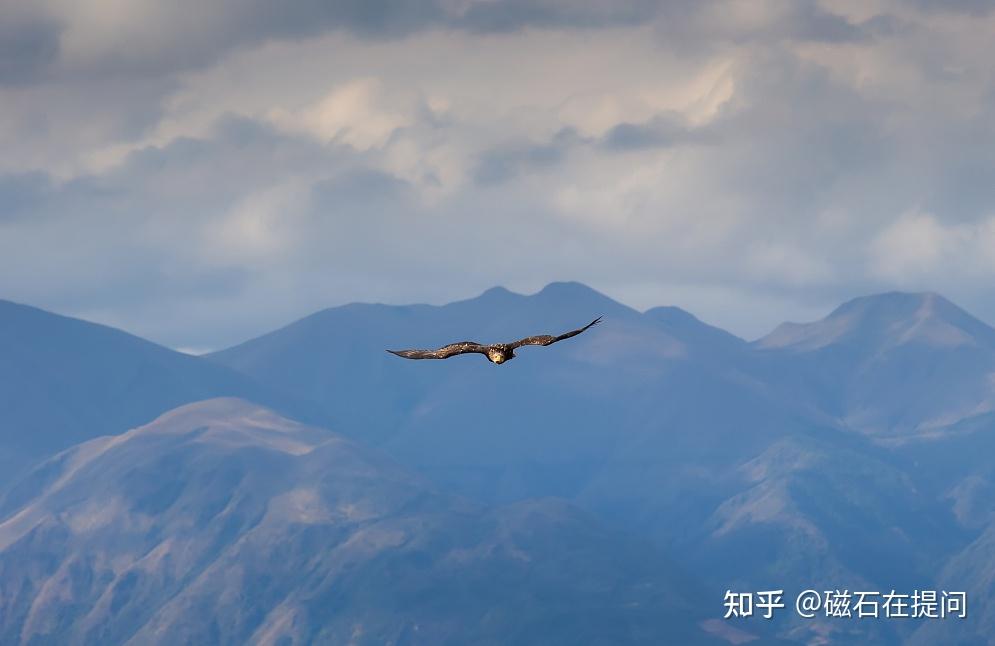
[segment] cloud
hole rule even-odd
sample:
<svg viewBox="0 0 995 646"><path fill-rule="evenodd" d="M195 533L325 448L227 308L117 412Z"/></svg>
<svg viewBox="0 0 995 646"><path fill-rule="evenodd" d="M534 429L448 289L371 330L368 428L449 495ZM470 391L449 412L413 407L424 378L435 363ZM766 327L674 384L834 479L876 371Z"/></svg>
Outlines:
<svg viewBox="0 0 995 646"><path fill-rule="evenodd" d="M373 78L358 78L334 87L312 104L295 111L275 110L271 115L271 120L285 130L310 134L325 141L339 141L360 150L383 146L395 130L411 124L421 107L416 96L389 96L380 80Z"/></svg>
<svg viewBox="0 0 995 646"><path fill-rule="evenodd" d="M301 41L337 31L372 40L394 40L425 32L443 30L488 35L507 34L529 29L554 30L606 30L655 24L667 38L679 38L684 44L771 39L837 42L860 40L867 32L840 15L827 11L816 1L762 0L709 0L701 3L684 0L620 0L608 3L591 0L309 0L279 5L266 0L224 0L208 3L185 0L163 4L152 0L39 0L29 14L10 0L0 4L0 62L0 82L38 82L51 77L103 79L126 77L162 77L206 67L228 55L277 41Z"/></svg>
<svg viewBox="0 0 995 646"><path fill-rule="evenodd" d="M480 156L474 173L476 182L483 184L490 184L506 182L519 174L552 167L560 163L572 147L583 144L583 140L571 127L558 131L547 143L511 143L483 152Z"/></svg>
<svg viewBox="0 0 995 646"><path fill-rule="evenodd" d="M40 207L44 205L51 190L51 180L45 173L35 171L23 173L0 175L0 222L13 220L17 218L26 217L36 214Z"/></svg>
<svg viewBox="0 0 995 646"><path fill-rule="evenodd" d="M442 1L422 6L402 3L300 3L278 17L264 3L227 6L129 3L105 22L110 0L73 3L42 3L58 41L55 57L24 54L0 99L0 295L115 324L173 345L210 349L256 334L322 307L350 301L445 302L500 284L528 292L554 279L581 280L645 308L672 300L746 336L758 336L784 318L804 318L858 293L895 288L939 290L995 321L995 303L984 289L995 269L986 259L995 211L995 76L985 58L995 17L972 11L933 11L898 3L692 2L648 3Z"/></svg>
<svg viewBox="0 0 995 646"><path fill-rule="evenodd" d="M610 150L620 151L669 146L684 142L694 141L696 136L687 125L683 124L679 116L659 114L647 123L620 123L614 126L603 138L603 145Z"/></svg>
<svg viewBox="0 0 995 646"><path fill-rule="evenodd" d="M995 263L990 252L995 241L995 216L990 216L971 223L944 223L929 213L913 212L901 216L881 231L871 244L873 268L885 278L900 284L930 283L939 277L979 283L989 282Z"/></svg>
<svg viewBox="0 0 995 646"><path fill-rule="evenodd" d="M650 0L623 0L607 3L590 0L573 1L569 0L476 0L456 5L458 10L449 14L448 21L451 26L482 32L509 32L527 27L558 28L570 27L579 28L601 28L641 24L656 18L661 3Z"/></svg>
<svg viewBox="0 0 995 646"><path fill-rule="evenodd" d="M933 12L960 12L972 15L985 15L991 12L993 8L990 2L983 0L914 0L913 4L925 10Z"/></svg>
<svg viewBox="0 0 995 646"><path fill-rule="evenodd" d="M761 43L768 45L789 42L848 43L865 41L873 34L863 26L843 15L826 10L824 4L811 0L707 0L703 2L685 2L661 3L658 27L665 38L675 40L688 50L721 48L733 44Z"/></svg>
<svg viewBox="0 0 995 646"><path fill-rule="evenodd" d="M209 3L186 0L164 3L147 0L40 0L29 16L11 0L0 4L0 83L40 81L53 74L62 78L82 75L90 78L162 76L203 67L234 51L257 46L275 40L301 40L336 30L371 39L398 39L424 30L451 29L485 34L511 32L527 28L580 28L591 29L640 24L655 18L659 4L650 0L623 0L611 3L550 0L309 0L280 4L264 0L225 0Z"/></svg>
<svg viewBox="0 0 995 646"><path fill-rule="evenodd" d="M0 85L29 83L43 78L51 65L57 60L60 50L61 25L55 20L45 16L27 13L10 3L0 3L0 81Z"/></svg>

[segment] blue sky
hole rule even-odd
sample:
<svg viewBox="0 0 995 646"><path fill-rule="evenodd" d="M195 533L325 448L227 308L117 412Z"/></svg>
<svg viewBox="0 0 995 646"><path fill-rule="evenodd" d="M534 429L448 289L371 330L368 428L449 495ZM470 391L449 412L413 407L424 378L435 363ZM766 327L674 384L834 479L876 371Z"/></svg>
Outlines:
<svg viewBox="0 0 995 646"><path fill-rule="evenodd" d="M257 0L208 3L99 0L0 3L0 297L116 325L174 347L208 349L234 343L318 309L351 301L442 302L472 296L495 284L530 293L553 280L580 280L636 308L673 303L746 337L760 336L782 320L815 319L848 297L891 289L939 291L989 321L995 321L995 85L995 15L984 2L594 1L526 0L305 1L284 5Z"/></svg>

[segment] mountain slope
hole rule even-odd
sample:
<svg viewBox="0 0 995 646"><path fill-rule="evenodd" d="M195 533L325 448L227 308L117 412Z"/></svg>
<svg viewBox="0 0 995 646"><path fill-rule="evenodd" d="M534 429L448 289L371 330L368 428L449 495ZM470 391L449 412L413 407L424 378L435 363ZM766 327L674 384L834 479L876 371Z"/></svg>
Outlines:
<svg viewBox="0 0 995 646"><path fill-rule="evenodd" d="M377 454L326 431L302 426L242 400L220 399L185 406L120 436L95 439L54 457L12 488L0 505L0 643L163 643L541 644L718 643L699 626L709 615L687 579L646 547L605 530L583 512L556 500L530 501L492 511L440 493Z"/></svg>
<svg viewBox="0 0 995 646"><path fill-rule="evenodd" d="M624 439L616 431L632 425L631 410L648 404L662 388L697 399L705 388L736 388L722 372L705 370L726 356L744 351L746 344L674 308L641 314L577 283L555 283L528 297L496 287L473 299L442 306L349 305L322 311L277 331L209 356L213 360L242 372L275 389L296 392L317 402L337 428L382 446L410 466L487 470L487 464L536 460L538 453L556 453L568 441L574 452L560 466L571 472L596 469L609 449ZM556 333L575 328L601 314L604 323L568 341L544 348L522 348L513 362L496 368L479 356L462 356L443 361L407 361L384 352L386 348L438 346L471 336L482 342L509 340L537 333ZM541 493L563 495L574 484L550 482ZM509 473L508 500L517 496L512 480L531 477L527 473Z"/></svg>
<svg viewBox="0 0 995 646"><path fill-rule="evenodd" d="M938 294L890 293L855 299L835 309L826 319L808 324L785 324L753 345L766 362L766 376L783 387L789 396L810 402L847 427L863 433L896 441L935 434L938 430L969 417L995 410L995 331Z"/></svg>
<svg viewBox="0 0 995 646"><path fill-rule="evenodd" d="M498 533L498 515L527 508L559 525L562 511L531 499L554 495L569 499L614 525L650 539L691 564L704 583L706 604L714 604L728 587L792 589L830 581L843 587L933 586L942 562L960 553L956 572L988 571L985 540L970 548L995 519L995 471L990 464L995 412L986 412L992 381L995 332L936 294L888 294L855 299L813 324L788 324L750 345L673 307L638 313L576 283L557 283L529 297L495 288L474 299L444 306L351 305L325 311L209 358L287 396L300 394L349 435L373 443L441 488L488 504L516 502L499 513L468 506L469 527L487 521L481 535ZM406 361L383 352L387 347L436 346L470 336L485 342L571 329L601 314L605 323L567 342L544 348L524 348L517 360L497 368L476 355L441 361ZM915 626L864 625L858 635L841 626L789 621L774 627L803 641L831 635L842 643L871 639L889 644L907 638ZM31 505L41 484L13 489L4 508L10 514ZM264 556L247 551L213 572L217 576ZM295 606L283 621L310 623L314 617ZM460 588L462 581L448 578L441 589ZM187 614L201 600L168 612ZM539 560L576 570L545 555ZM195 480L202 491L216 485ZM206 598L225 594L212 588Z"/></svg>
<svg viewBox="0 0 995 646"><path fill-rule="evenodd" d="M820 581L882 587L935 581L940 562L965 548L995 508L983 497L995 484L978 448L993 415L983 413L990 388L995 334L982 323L936 295L885 294L851 301L817 324L787 326L750 345L675 308L657 308L640 315L578 284L555 284L530 297L493 289L478 298L442 307L351 306L330 310L211 357L279 388L320 386L321 403L332 418L353 416L346 425L445 488L485 501L512 501L550 494L569 498L608 522L650 538L694 564L716 598L729 586L803 588ZM459 357L443 362L407 362L382 353L385 347L442 345L480 329L482 341L571 328L602 312L605 324L562 344L529 352L498 368L477 357ZM908 630L892 625L861 628L861 634L834 634L843 641L866 638L889 644L907 637ZM816 621L782 626L799 639L815 639L829 629ZM975 457L969 473L956 474L961 449ZM904 446L882 445L881 439L906 441Z"/></svg>
<svg viewBox="0 0 995 646"><path fill-rule="evenodd" d="M0 468L0 483L36 459L98 435L119 433L181 404L222 395L239 395L285 408L290 398L274 396L248 378L214 363L173 351L115 329L45 312L38 309L0 300ZM294 407L299 414L305 414L300 405Z"/></svg>

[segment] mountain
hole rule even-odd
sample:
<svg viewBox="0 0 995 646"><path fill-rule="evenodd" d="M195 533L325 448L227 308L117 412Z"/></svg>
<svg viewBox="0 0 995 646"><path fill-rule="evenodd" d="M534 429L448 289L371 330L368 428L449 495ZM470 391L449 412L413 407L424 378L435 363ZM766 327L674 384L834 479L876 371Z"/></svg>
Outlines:
<svg viewBox="0 0 995 646"><path fill-rule="evenodd" d="M767 375L785 386L789 396L808 401L847 428L893 442L934 435L953 423L995 410L995 330L937 294L890 293L855 299L840 306L823 320L807 324L785 323L753 345L767 362Z"/></svg>
<svg viewBox="0 0 995 646"><path fill-rule="evenodd" d="M816 324L787 324L756 343L745 342L676 308L662 307L639 313L577 283L555 283L530 296L493 288L477 298L444 306L352 305L331 309L209 357L278 389L307 392L349 435L373 443L441 488L487 503L506 503L549 495L568 498L608 523L646 537L683 558L702 578L710 596L717 598L729 587L803 589L819 582L847 587L924 586L935 583L940 566L974 541L995 509L984 493L995 491L995 479L979 448L995 415L984 413L991 381L995 332L941 297L929 294L884 294L850 301ZM440 362L408 362L383 353L384 348L439 346L480 332L480 342L570 329L601 313L605 323L580 336L548 348L523 350L515 361L498 368L473 355ZM803 641L825 638L899 643L916 627L887 624L852 627L787 619L775 623L781 633Z"/></svg>
<svg viewBox="0 0 995 646"><path fill-rule="evenodd" d="M210 356L212 360L241 371L271 388L311 396L337 430L378 446L405 465L430 477L440 487L490 504L554 495L581 501L592 511L625 521L630 528L651 535L692 540L684 528L689 520L702 522L733 486L708 472L730 470L786 434L811 432L814 427L789 404L771 399L766 386L740 369L750 346L676 308L658 308L643 315L577 283L553 283L534 295L519 295L497 287L474 299L441 306L350 305L326 310L264 336ZM385 348L434 347L479 334L478 341L492 341L572 329L602 314L603 324L567 341L544 348L523 348L516 359L498 368L478 356L462 356L443 361L407 361L386 353Z"/></svg>
<svg viewBox="0 0 995 646"><path fill-rule="evenodd" d="M492 509L438 491L378 453L332 433L293 422L259 406L238 399L217 399L184 406L122 435L91 440L51 458L10 488L0 504L0 642L7 644L341 643L372 644L728 643L712 633L751 634L715 622L720 605L700 597L694 582L646 545L609 530L575 507L558 500L534 500Z"/></svg>
<svg viewBox="0 0 995 646"><path fill-rule="evenodd" d="M199 376L206 361L221 375L287 404L280 409L291 417L317 421L378 450L426 480L418 487L438 493L494 532L497 515L527 508L556 520L565 508L597 529L605 525L647 540L693 570L707 608L718 607L725 589L890 588L970 587L974 600L986 595L994 560L988 558L995 521L995 469L989 457L995 446L995 410L989 410L995 331L936 294L881 294L846 302L820 322L784 325L757 342L748 343L671 306L638 313L578 283L555 283L530 296L495 287L476 298L439 307L354 304L325 310L281 329L203 359L184 358ZM779 634L801 642L939 643L951 638L972 643L995 618L982 602L970 619L946 634L943 627L899 622L856 623L801 620L790 613L767 623ZM516 360L498 368L477 355L443 361L406 361L385 353L385 348L434 347L469 337L486 342L573 329L602 314L605 322L580 336L546 348L523 348ZM61 407L64 392L105 392L118 373L93 369L102 363L95 355L60 389L59 361L21 362L40 371L37 391ZM44 468L10 491L0 514L20 514L46 485ZM744 637L728 630L761 631L755 624L705 621L712 633L735 641ZM80 356L80 344L63 340L61 355ZM96 400L112 415L117 395ZM118 421L107 432L115 433L141 422ZM97 485L79 481L80 492Z"/></svg>
<svg viewBox="0 0 995 646"><path fill-rule="evenodd" d="M639 319L639 314L579 284L552 284L535 297L526 297L495 287L476 298L438 307L422 305L396 306L353 304L324 310L271 333L209 356L213 361L249 375L271 387L296 393L320 404L338 429L361 429L366 440L380 441L397 432L397 427L413 405L440 379L473 370L468 361L482 357L458 357L458 363L439 364L406 362L385 352L386 348L411 347L436 347L465 338L471 329L481 342L508 340L548 331L573 329L602 314L620 323ZM576 344L522 350L520 359L504 367L518 366L528 361L528 350L550 353L558 357L575 356L579 349ZM681 351L675 340L661 338L654 351L664 353ZM391 388L373 392L368 387L391 381Z"/></svg>
<svg viewBox="0 0 995 646"><path fill-rule="evenodd" d="M119 433L183 403L224 395L242 396L282 408L293 407L298 414L305 415L306 406L288 403L294 398L275 396L242 374L202 359L182 354L112 328L54 314L23 305L0 300L0 484L41 458L95 436Z"/></svg>

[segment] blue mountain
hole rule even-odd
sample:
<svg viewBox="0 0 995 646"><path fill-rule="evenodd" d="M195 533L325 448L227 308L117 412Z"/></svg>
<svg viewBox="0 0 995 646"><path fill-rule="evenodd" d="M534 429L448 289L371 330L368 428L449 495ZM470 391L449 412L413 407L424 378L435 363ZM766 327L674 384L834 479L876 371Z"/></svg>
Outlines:
<svg viewBox="0 0 995 646"><path fill-rule="evenodd" d="M165 411L185 403L218 396L239 396L285 409L292 397L275 396L246 376L204 359L182 354L118 330L6 301L0 301L0 485L39 459L93 437L116 434L146 422ZM308 405L294 404L294 412L306 417Z"/></svg>
<svg viewBox="0 0 995 646"><path fill-rule="evenodd" d="M934 436L951 424L995 410L995 330L936 293L890 293L855 299L840 306L825 318L810 324L785 323L753 345L767 362L772 381L788 384L790 396L804 399L846 428L894 442L905 442L915 436Z"/></svg>
<svg viewBox="0 0 995 646"><path fill-rule="evenodd" d="M398 462L392 469L422 476L424 488L479 510L479 519L527 508L555 520L559 508L641 538L681 559L716 605L726 589L804 588L813 585L878 588L966 587L978 600L972 620L948 628L917 623L823 624L782 617L771 624L780 635L804 642L940 643L948 637L970 643L995 624L995 607L984 602L995 571L995 467L989 457L995 449L995 331L939 295L891 293L854 299L815 322L786 325L750 344L671 306L637 312L577 283L555 283L530 296L495 288L471 299L442 306L354 304L331 308L206 358L188 357L111 329L4 302L0 314L0 454L21 467L73 445L86 453L90 437L121 434L181 404L231 394L275 408L285 416L329 428ZM441 361L407 361L384 352L387 348L433 347L464 339L489 342L572 329L600 315L605 322L582 335L546 348L523 348L515 360L499 367L474 354ZM16 482L0 508L8 520L29 517L53 482L67 476L61 457ZM756 623L729 624L696 615L712 633L733 640L765 633ZM112 481L74 480L81 495L105 502L121 494ZM211 473L243 468L239 452L206 459ZM19 544L18 561L54 548L50 540ZM181 532L182 517L205 512L181 506L163 537ZM52 634L83 635L76 618ZM210 447L191 438L183 451L208 451ZM440 592L456 582L434 578ZM54 517L72 518L71 504ZM141 462L128 452L114 460ZM109 461L100 470L121 475ZM240 491L233 480L219 489ZM109 528L97 542L114 540Z"/></svg>
<svg viewBox="0 0 995 646"><path fill-rule="evenodd" d="M474 299L443 306L352 305L328 310L209 357L277 389L306 394L339 429L379 447L444 488L487 503L506 503L545 495L570 499L608 522L648 537L687 559L719 595L732 581L747 586L799 586L830 579L854 586L923 586L936 580L940 563L968 545L978 530L959 521L947 495L931 488L949 463L910 452L954 424L983 426L995 363L989 351L992 330L938 295L884 294L848 302L818 323L786 325L751 345L674 307L636 312L578 283L555 283L530 296L495 288ZM437 362L407 362L382 352L385 348L435 347L480 333L480 342L570 329L603 314L604 324L569 341L542 349L524 349L516 360L498 368L473 355ZM883 624L865 628L861 638L890 642L907 638L913 628ZM958 478L947 474L941 484L965 488ZM792 636L812 626L783 627ZM991 475L979 468L975 476L987 484Z"/></svg>
<svg viewBox="0 0 995 646"><path fill-rule="evenodd" d="M692 580L648 545L605 528L591 516L559 500L536 500L491 509L439 491L378 453L325 430L304 426L241 399L217 399L184 406L121 436L94 439L53 457L16 484L0 505L0 637L3 644L208 644L643 644L648 643L725 644L713 633L720 611L704 601Z"/></svg>

